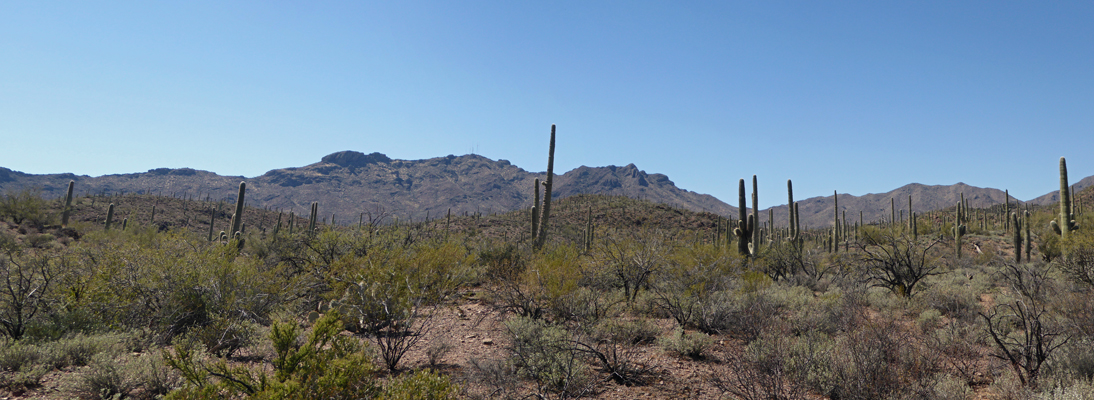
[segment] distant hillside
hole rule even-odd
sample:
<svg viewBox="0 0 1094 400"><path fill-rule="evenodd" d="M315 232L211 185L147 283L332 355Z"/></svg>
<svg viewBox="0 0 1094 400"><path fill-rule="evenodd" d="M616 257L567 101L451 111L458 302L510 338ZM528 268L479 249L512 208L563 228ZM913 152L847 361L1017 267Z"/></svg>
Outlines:
<svg viewBox="0 0 1094 400"><path fill-rule="evenodd" d="M946 208L957 204L963 193L971 208L984 208L997 204L1001 204L1006 196L1004 191L996 189L975 187L962 183L951 185L926 185L912 183L888 192L858 196L839 194L838 203L841 219L845 212L848 223L858 222L860 210L865 223L890 219L894 202L898 219L902 213L906 218L908 211L908 200L911 195L912 209L918 213ZM833 226L834 206L832 195L798 200L802 226L813 228ZM787 223L787 209L786 204L770 208L774 211L775 225L785 227ZM768 222L768 214L767 210L761 210L761 221ZM1010 201L1013 203L1018 201L1011 196Z"/></svg>
<svg viewBox="0 0 1094 400"><path fill-rule="evenodd" d="M335 215L341 223L355 222L364 213L364 218L438 218L450 210L456 215L501 213L531 207L533 181L547 174L526 171L503 160L492 160L478 155L450 156L418 160L397 160L380 153L366 154L354 151L342 151L325 156L319 162L305 166L272 170L258 177L226 176L188 168L174 169L161 168L142 173L110 175L95 177L70 174L34 175L0 168L0 191L35 186L47 197L61 197L69 180L76 180L77 194L154 194L189 198L233 201L238 183L244 180L248 182L247 203L254 207L307 213L311 202L318 201L323 218ZM584 166L556 176L555 198L564 198L580 194L624 196L694 211L736 217L736 208L712 196L679 189L666 175L646 173L633 164L625 166L590 167ZM919 213L949 207L957 203L963 193L973 208L986 207L1002 203L1005 196L1003 190L976 187L960 183L952 185L925 185L912 183L888 192L859 196L839 194L840 213L846 211L848 221L858 221L860 210L864 220L870 222L890 218L890 202L894 200L899 218L901 210L907 216L908 196L912 196L912 209ZM832 226L833 204L830 196L799 199L802 224L809 229ZM785 197L785 189L772 183L760 183L766 190L760 194L768 199ZM772 206L776 226L786 226L787 206ZM1029 201L1033 205L1047 205L1057 202L1058 193L1054 191ZM1072 184L1078 191L1094 185L1094 175ZM769 210L763 209L759 215L762 222L769 221Z"/></svg>
<svg viewBox="0 0 1094 400"><path fill-rule="evenodd" d="M340 221L356 221L362 212L367 215L418 219L441 216L450 210L455 214L505 212L531 206L534 178L545 178L545 173L528 172L503 160L495 161L478 155L450 156L419 160L396 160L379 153L365 154L353 151L343 151L323 157L319 162L301 167L272 170L259 177L221 176L211 172L188 169L154 169L144 173L124 174L93 177L69 174L33 175L0 168L0 190L37 186L46 197L61 197L69 180L75 180L78 194L126 193L153 194L191 198L233 201L239 181L248 182L247 202L250 206L306 213L311 202L318 200L322 216L336 215ZM680 189L663 174L648 174L632 164L624 167L581 167L556 177L555 198L583 194L608 194L648 200L696 211L707 211L724 215L732 214L735 209L713 197Z"/></svg>
<svg viewBox="0 0 1094 400"><path fill-rule="evenodd" d="M1040 205L1048 205L1056 203L1059 201L1059 191L1056 190L1029 201L1031 204ZM1077 193L1079 192L1088 187L1094 186L1094 176L1089 176L1078 181L1071 183L1071 187L1075 189Z"/></svg>

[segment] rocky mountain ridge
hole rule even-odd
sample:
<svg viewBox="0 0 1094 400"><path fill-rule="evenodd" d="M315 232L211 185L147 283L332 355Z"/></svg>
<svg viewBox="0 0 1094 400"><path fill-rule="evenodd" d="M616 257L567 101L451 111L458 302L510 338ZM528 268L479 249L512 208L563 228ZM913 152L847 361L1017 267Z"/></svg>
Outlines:
<svg viewBox="0 0 1094 400"><path fill-rule="evenodd" d="M533 179L545 177L545 173L528 172L504 160L493 160L477 155L449 156L418 160L397 160L377 152L366 154L355 151L341 151L324 156L319 162L304 166L271 170L257 177L223 176L211 172L184 168L177 169L159 168L142 173L107 175L96 177L71 174L31 175L0 167L0 190L5 191L26 187L39 188L43 197L61 197L69 180L76 180L77 194L124 193L145 193L188 198L233 201L238 183L244 180L248 183L248 205L306 214L311 202L319 201L322 218L331 217L343 223L372 219L439 218L449 211L457 214L502 212L531 207ZM619 195L662 203L694 211L705 211L736 218L737 208L714 197L678 188L666 175L644 172L632 163L626 166L580 167L556 176L555 198L584 194ZM976 187L960 183L949 185L926 185L912 183L888 192L858 196L839 194L840 214L846 212L848 221L858 221L860 211L865 222L888 219L894 202L898 213L907 213L909 195L912 201L912 211L921 212L953 206L964 195L973 208L1000 204L1006 196L1002 190ZM815 228L831 226L834 215L832 195L798 200L803 226ZM760 222L767 222L773 214L776 226L786 226L787 206L783 204L760 211ZM1043 205L1056 202L1057 192L1052 192L1029 201L1030 204ZM1073 184L1079 190L1094 184L1092 175ZM761 191L761 196L785 196L785 188Z"/></svg>

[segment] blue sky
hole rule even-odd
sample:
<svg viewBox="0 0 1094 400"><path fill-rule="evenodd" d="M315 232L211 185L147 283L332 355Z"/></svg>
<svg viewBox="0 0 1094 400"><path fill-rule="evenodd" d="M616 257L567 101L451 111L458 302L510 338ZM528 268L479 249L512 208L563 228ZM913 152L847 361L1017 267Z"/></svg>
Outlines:
<svg viewBox="0 0 1094 400"><path fill-rule="evenodd" d="M759 175L762 207L785 203L785 180L794 179L796 197L886 192L908 183L969 185L1006 189L1023 201L1057 189L1057 159L1066 155L1072 181L1094 173L1094 3L1088 2L654 2L632 1L254 2L59 2L13 1L0 4L0 166L29 173L69 172L92 175L138 172L160 167L190 167L230 175L257 176L271 169L307 165L336 150L379 151L393 158L416 159L475 153L534 171L545 171L549 125L558 124L557 173L578 167L633 164L650 173L665 173L680 187L735 202L737 179Z"/></svg>

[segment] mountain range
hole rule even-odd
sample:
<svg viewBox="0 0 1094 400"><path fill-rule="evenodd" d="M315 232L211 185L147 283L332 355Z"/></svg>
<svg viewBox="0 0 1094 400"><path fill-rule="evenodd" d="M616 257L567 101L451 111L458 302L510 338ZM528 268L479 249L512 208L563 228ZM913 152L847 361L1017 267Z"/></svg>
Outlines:
<svg viewBox="0 0 1094 400"><path fill-rule="evenodd" d="M7 191L29 188L39 189L45 198L62 197L70 179L76 181L76 194L143 193L185 198L233 201L240 181L247 181L247 203L252 206L307 214L311 201L319 202L321 217L332 216L343 223L356 222L358 218L396 217L403 220L441 217L451 210L454 214L506 212L532 206L534 179L545 179L546 172L529 172L503 160L493 160L477 155L449 156L418 160L392 159L383 154L342 151L325 156L319 162L300 167L276 169L257 177L223 176L211 172L185 168L174 169L160 168L141 173L107 175L94 177L69 173L36 175L0 168L0 190ZM580 167L556 176L553 197L558 198L581 194L604 194L638 198L691 210L736 217L738 209L712 196L678 188L666 175L646 172L630 163L626 166ZM931 186L913 183L888 192L858 196L839 194L840 212L846 212L848 221L857 221L860 210L865 221L875 221L890 216L890 201L894 201L898 211L907 210L909 195L916 213L956 205L963 193L972 208L1001 204L1005 196L1002 190L970 186L963 183ZM798 200L802 225L809 227L830 227L833 216L832 195ZM786 204L770 208L777 225L785 226L787 209ZM1031 205L1053 204L1059 195L1053 192L1029 201ZM1093 175L1073 184L1077 190L1094 184ZM786 195L783 188L760 193L764 196ZM769 210L760 211L762 221L768 221Z"/></svg>

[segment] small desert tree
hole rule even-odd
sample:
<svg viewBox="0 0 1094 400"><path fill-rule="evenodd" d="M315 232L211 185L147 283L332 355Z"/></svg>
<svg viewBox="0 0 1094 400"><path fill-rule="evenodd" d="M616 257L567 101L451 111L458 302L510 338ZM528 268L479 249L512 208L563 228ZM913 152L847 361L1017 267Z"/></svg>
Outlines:
<svg viewBox="0 0 1094 400"><path fill-rule="evenodd" d="M864 265L867 279L872 285L884 287L901 296L910 297L916 293L917 284L927 277L940 274L940 265L931 253L932 248L940 242L936 240L917 240L900 231L891 229L865 230L863 240L858 242L860 252L859 261Z"/></svg>

